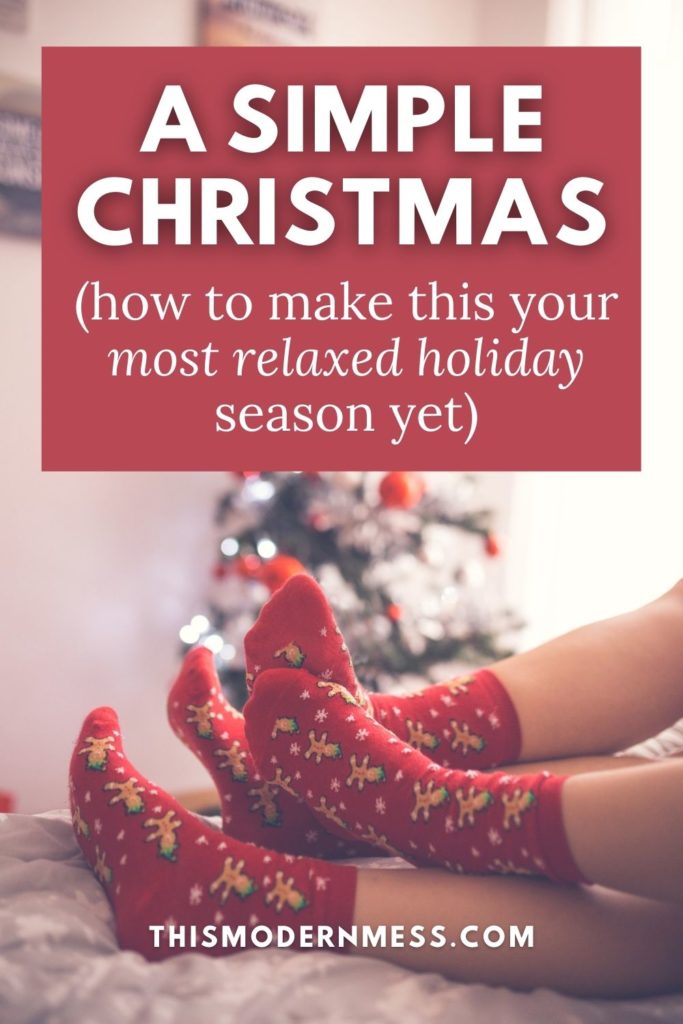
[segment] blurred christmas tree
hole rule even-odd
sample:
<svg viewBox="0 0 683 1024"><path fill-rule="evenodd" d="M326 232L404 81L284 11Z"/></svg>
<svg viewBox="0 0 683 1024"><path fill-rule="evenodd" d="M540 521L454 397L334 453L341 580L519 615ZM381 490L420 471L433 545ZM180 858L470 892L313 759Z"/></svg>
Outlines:
<svg viewBox="0 0 683 1024"><path fill-rule="evenodd" d="M500 602L500 585L496 565L500 552L489 511L477 507L477 479L463 474L432 474L425 478L410 472L372 473L336 473L231 473L217 507L218 550L209 609L181 628L180 637L185 649L202 642L215 653L218 671L229 698L239 707L245 699L242 641L265 599L293 574L304 571L312 573L324 588L353 655L357 673L367 687L385 689L409 681L441 678L456 666L484 664L505 654L503 637L519 624Z"/></svg>

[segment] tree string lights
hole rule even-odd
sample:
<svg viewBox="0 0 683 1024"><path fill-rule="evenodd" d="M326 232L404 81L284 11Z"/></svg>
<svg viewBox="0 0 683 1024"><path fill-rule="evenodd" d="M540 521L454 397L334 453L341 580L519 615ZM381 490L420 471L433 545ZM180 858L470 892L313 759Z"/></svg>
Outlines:
<svg viewBox="0 0 683 1024"><path fill-rule="evenodd" d="M477 479L464 474L366 473L243 473L231 473L216 508L217 550L206 614L196 614L179 632L184 651L201 642L215 654L219 676L231 700L240 707L245 698L242 641L265 599L294 573L310 571L325 589L351 650L358 675L366 686L384 690L416 679L435 679L454 667L489 662L507 653L503 637L520 624L500 602L500 541L491 528L491 511L477 507Z"/></svg>

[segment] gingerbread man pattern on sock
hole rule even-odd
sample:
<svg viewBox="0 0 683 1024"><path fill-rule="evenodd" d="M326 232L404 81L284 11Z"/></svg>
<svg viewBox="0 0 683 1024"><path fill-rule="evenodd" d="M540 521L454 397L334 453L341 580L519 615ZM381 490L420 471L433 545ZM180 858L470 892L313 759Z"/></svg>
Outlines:
<svg viewBox="0 0 683 1024"><path fill-rule="evenodd" d="M428 686L415 693L393 695L385 693L370 695L374 717L407 743L444 767L489 769L502 764L511 764L518 761L521 747L521 735L517 713L506 691L493 672L487 669L480 669L445 682Z"/></svg>
<svg viewBox="0 0 683 1024"><path fill-rule="evenodd" d="M265 605L254 626L245 637L248 688L262 671L278 667L303 668L329 683L329 697L335 696L335 687L341 686L374 717L402 739L445 767L487 768L518 761L521 744L520 728L516 711L506 691L493 672L482 669L441 684L431 685L416 693L404 694L372 693L366 691L357 680L348 648L324 593L318 584L309 575L296 575L286 582Z"/></svg>
<svg viewBox="0 0 683 1024"><path fill-rule="evenodd" d="M247 673L247 688L251 689L255 680L261 672L271 668L307 669L329 682L340 684L364 707L371 712L369 696L357 680L348 647L322 590L312 577L306 574L297 574L286 581L264 605L254 625L245 636L244 644Z"/></svg>
<svg viewBox="0 0 683 1024"><path fill-rule="evenodd" d="M98 708L86 718L70 762L69 789L74 831L79 847L112 905L120 947L138 951L153 961L183 952L183 947L168 948L167 939L171 927L196 925L199 929L244 926L247 932L258 924L274 929L278 924L350 926L352 920L356 879L356 869L261 848L226 836L186 809L132 766L124 754L118 720L112 708ZM160 948L155 948L151 924L162 934ZM214 956L229 953L219 945L204 951ZM96 747L104 756L91 756Z"/></svg>
<svg viewBox="0 0 683 1024"><path fill-rule="evenodd" d="M243 715L232 708L222 692L211 652L206 647L196 647L186 655L180 672L168 696L167 709L169 722L176 735L200 760L213 780L219 796L224 831L242 841L262 844L288 853L305 854L326 859L376 855L365 844L351 841L348 835L330 835L294 791L289 779L268 766L262 776L255 765L246 740Z"/></svg>
<svg viewBox="0 0 683 1024"><path fill-rule="evenodd" d="M370 717L347 693L336 692L330 700L324 681L302 670L295 672L273 670L260 674L245 708L247 737L257 764L273 764L289 777L298 776L294 787L313 811L339 833L353 834L382 848L394 850L415 863L437 865L459 872L541 874L559 881L583 881L574 862L562 823L561 790L565 779L545 772L514 775L500 772L449 769L439 766ZM296 749L271 726L278 717L295 720L299 736L305 737Z"/></svg>

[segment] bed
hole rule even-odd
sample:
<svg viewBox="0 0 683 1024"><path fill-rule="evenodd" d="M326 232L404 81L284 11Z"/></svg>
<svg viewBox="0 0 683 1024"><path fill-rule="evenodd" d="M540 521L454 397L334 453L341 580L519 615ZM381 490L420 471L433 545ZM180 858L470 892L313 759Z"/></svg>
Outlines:
<svg viewBox="0 0 683 1024"><path fill-rule="evenodd" d="M366 1024L397 1024L402 1021L476 1021L517 1024L597 1024L683 1021L683 996L621 1002L573 1000L542 989L526 995L499 988L451 983L436 975L420 975L364 957L347 958L321 952L304 954L259 950L220 960L191 953L154 965L137 955L117 949L108 902L80 855L66 811L57 811L36 815L0 815L0 1021L4 1024L21 1024L25 1022L121 1024L132 1020L152 1024L190 1024L239 1019L241 1024L339 1022L362 1021ZM401 863L376 862L399 868Z"/></svg>

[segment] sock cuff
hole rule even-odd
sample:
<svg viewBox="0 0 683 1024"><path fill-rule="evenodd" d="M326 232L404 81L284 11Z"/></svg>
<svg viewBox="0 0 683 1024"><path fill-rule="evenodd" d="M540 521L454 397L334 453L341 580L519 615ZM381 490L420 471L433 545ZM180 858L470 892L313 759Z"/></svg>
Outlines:
<svg viewBox="0 0 683 1024"><path fill-rule="evenodd" d="M349 931L353 925L357 890L358 869L352 865L339 865L327 864L330 871L328 886L324 894L325 900L322 917L322 923L330 925L334 928ZM353 950L353 945L345 944L337 948L336 952L347 953Z"/></svg>
<svg viewBox="0 0 683 1024"><path fill-rule="evenodd" d="M478 684L482 687L493 704L500 709L502 718L505 724L503 751L500 758L500 763L513 763L518 761L521 753L521 728L516 708L503 684L491 669L486 668L476 671L475 676Z"/></svg>
<svg viewBox="0 0 683 1024"><path fill-rule="evenodd" d="M537 816L540 845L546 865L546 873L549 878L557 882L590 884L580 871L575 861L566 835L562 807L562 793L563 787L569 776L548 775L543 781L539 790Z"/></svg>

